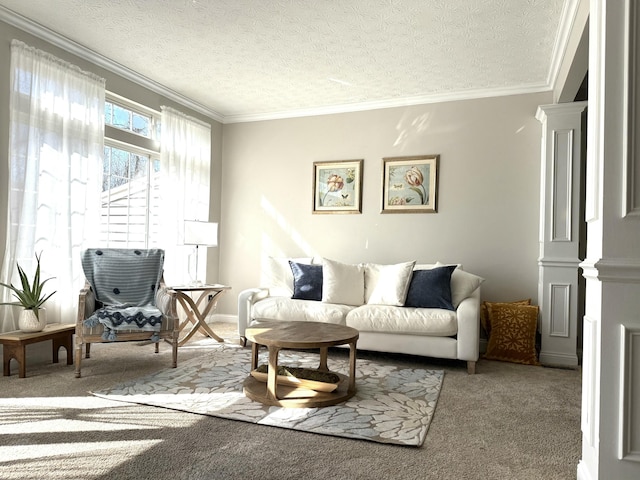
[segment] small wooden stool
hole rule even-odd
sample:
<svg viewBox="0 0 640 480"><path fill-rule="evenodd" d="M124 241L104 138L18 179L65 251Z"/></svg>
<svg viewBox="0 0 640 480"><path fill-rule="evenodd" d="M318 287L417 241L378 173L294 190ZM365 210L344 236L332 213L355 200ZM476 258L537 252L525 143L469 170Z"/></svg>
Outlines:
<svg viewBox="0 0 640 480"><path fill-rule="evenodd" d="M0 335L0 344L3 345L3 376L10 376L10 362L12 358L18 362L19 366L19 378L26 378L26 364L25 347L29 344L52 340L52 349L53 363L58 363L59 359L59 347L65 347L67 355L67 365L73 365L73 359L72 347L73 343L73 335L75 331L75 324L48 324L43 331L37 332L24 332L20 331L8 332Z"/></svg>

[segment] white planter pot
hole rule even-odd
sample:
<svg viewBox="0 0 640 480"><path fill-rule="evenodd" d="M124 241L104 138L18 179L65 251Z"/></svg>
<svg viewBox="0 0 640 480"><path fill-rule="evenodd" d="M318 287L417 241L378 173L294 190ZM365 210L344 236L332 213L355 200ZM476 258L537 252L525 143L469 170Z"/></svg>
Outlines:
<svg viewBox="0 0 640 480"><path fill-rule="evenodd" d="M37 317L33 310L29 309L24 309L20 314L18 322L19 329L24 332L38 332L43 330L47 324L46 311L44 308L40 308Z"/></svg>

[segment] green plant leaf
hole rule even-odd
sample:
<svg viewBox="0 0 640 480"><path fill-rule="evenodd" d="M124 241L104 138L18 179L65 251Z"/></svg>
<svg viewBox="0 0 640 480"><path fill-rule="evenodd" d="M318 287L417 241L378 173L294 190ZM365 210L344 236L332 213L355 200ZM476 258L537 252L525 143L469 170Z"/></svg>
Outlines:
<svg viewBox="0 0 640 480"><path fill-rule="evenodd" d="M26 309L33 309L37 311L55 292L51 293L45 297L42 296L42 290L45 283L53 278L52 277L40 282L40 261L41 255L35 254L37 265L32 284L30 282L25 272L18 263L17 268L21 283L22 289L17 287L12 284L10 285L0 282L0 285L11 290L18 302L4 302L0 304L7 305L19 305Z"/></svg>

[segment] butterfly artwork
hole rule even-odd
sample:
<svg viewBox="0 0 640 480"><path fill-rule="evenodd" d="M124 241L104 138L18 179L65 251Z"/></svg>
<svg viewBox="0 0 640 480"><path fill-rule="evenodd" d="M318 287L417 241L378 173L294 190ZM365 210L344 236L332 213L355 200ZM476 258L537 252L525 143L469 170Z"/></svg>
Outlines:
<svg viewBox="0 0 640 480"><path fill-rule="evenodd" d="M393 157L383 159L383 204L382 213L436 213L437 174L439 159L439 155L425 155L423 156Z"/></svg>
<svg viewBox="0 0 640 480"><path fill-rule="evenodd" d="M314 172L313 213L361 213L362 185L362 168L363 160L345 160L347 161L314 162Z"/></svg>

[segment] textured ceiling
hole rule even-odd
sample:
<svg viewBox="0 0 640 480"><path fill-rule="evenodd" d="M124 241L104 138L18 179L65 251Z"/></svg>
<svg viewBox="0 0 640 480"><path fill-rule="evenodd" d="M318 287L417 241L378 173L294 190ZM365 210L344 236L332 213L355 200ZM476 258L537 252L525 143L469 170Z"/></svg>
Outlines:
<svg viewBox="0 0 640 480"><path fill-rule="evenodd" d="M562 31L572 0L111 0L0 0L1 5L190 99L221 118L232 121L263 117L294 116L303 112L342 111L452 99L551 89L554 79L554 61L563 54Z"/></svg>

